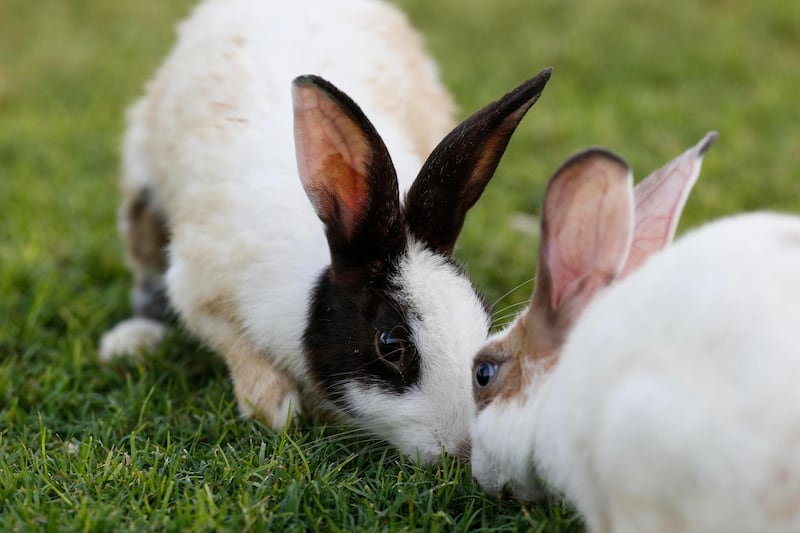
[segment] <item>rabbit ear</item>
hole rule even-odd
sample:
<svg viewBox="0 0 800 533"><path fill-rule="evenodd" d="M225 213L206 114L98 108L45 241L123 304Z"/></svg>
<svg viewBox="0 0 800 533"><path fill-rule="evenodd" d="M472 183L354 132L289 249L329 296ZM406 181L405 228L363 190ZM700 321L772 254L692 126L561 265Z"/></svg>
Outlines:
<svg viewBox="0 0 800 533"><path fill-rule="evenodd" d="M632 190L632 175L626 162L610 152L600 149L589 149L575 155L565 162L551 179L546 193L541 224L542 228L536 286L526 320L530 336L538 346L526 352L536 356L549 355L559 348L568 330L595 293L615 279L623 268L629 251L634 222Z"/></svg>
<svg viewBox="0 0 800 533"><path fill-rule="evenodd" d="M630 253L621 277L625 277L640 266L648 257L662 249L673 240L680 216L691 189L698 178L704 154L718 137L717 132L708 132L699 143L640 182L634 189L635 205L635 224L634 235Z"/></svg>
<svg viewBox="0 0 800 533"><path fill-rule="evenodd" d="M330 83L316 76L303 76L295 79L293 84L295 145L299 175L306 192L318 215L325 225L333 263L334 271L350 268L364 267L400 252L406 245L395 170L387 149L373 126L355 103Z"/></svg>
<svg viewBox="0 0 800 533"><path fill-rule="evenodd" d="M490 104L464 121L442 140L428 158L407 195L405 211L411 233L436 251L450 254L463 225L466 212L477 201L494 172L513 132L527 111L539 98L551 74L549 67L497 101Z"/></svg>

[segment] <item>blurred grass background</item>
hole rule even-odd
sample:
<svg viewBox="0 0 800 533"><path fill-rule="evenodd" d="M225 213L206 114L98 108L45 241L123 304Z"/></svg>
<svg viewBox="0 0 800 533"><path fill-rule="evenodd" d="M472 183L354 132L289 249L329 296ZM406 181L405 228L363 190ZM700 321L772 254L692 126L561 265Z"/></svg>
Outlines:
<svg viewBox="0 0 800 533"><path fill-rule="evenodd" d="M238 420L224 366L178 331L157 357L103 368L92 359L100 334L128 313L128 279L116 233L117 170L123 110L136 96L172 43L174 23L188 12L193 1L0 0L0 529L102 530L106 529L453 530L477 529L558 531L581 527L568 508L489 500L471 481L468 468L447 460L442 467L414 467L381 444L325 428L302 428L277 437L257 423ZM603 145L626 157L640 179L715 128L721 133L686 208L681 230L732 212L765 208L800 212L800 3L789 0L705 0L694 2L519 0L397 0L423 34L465 116L547 65L556 68L548 88L516 133L493 182L469 216L457 252L491 302L534 275L537 244L536 218L547 178L569 154L588 145ZM529 283L502 300L500 307L528 299Z"/></svg>

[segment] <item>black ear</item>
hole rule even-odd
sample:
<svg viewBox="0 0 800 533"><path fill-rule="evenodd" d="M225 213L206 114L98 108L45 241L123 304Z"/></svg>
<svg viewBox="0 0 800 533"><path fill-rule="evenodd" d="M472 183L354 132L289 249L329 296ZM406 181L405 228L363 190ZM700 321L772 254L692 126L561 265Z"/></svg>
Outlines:
<svg viewBox="0 0 800 533"><path fill-rule="evenodd" d="M306 192L318 215L325 225L335 273L355 268L375 270L384 261L399 253L405 246L405 235L402 216L399 207L399 197L396 173L387 148L373 126L361 110L350 98L324 79L314 76L302 76L295 79L293 84L295 144L299 175Z"/></svg>
<svg viewBox="0 0 800 533"><path fill-rule="evenodd" d="M463 225L466 212L477 201L494 172L513 132L529 108L537 101L550 77L551 69L547 68L503 97L485 107L464 121L442 140L423 165L419 175L407 194L405 209L406 217L411 233L437 251L450 254Z"/></svg>

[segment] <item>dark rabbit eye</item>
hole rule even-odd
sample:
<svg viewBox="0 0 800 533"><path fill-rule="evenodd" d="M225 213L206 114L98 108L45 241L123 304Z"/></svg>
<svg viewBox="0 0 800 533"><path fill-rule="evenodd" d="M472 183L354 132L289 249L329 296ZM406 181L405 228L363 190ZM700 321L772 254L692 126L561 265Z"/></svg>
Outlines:
<svg viewBox="0 0 800 533"><path fill-rule="evenodd" d="M375 337L375 348L379 356L386 361L391 362L397 362L401 360L405 349L405 344L404 340L394 335L393 331L381 330L377 330Z"/></svg>
<svg viewBox="0 0 800 533"><path fill-rule="evenodd" d="M483 388L490 384L496 375L497 371L497 365L489 362L484 362L479 364L478 364L475 370L475 380L478 387Z"/></svg>

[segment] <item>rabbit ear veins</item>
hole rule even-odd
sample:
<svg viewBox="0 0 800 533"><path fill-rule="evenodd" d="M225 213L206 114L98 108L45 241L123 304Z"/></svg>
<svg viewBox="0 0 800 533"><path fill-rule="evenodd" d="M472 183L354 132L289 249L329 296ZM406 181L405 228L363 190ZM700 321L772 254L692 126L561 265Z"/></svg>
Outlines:
<svg viewBox="0 0 800 533"><path fill-rule="evenodd" d="M450 254L463 225L466 213L479 198L493 174L515 129L531 106L537 101L550 77L551 69L546 69L497 101L490 104L466 119L441 141L428 158L407 195L405 206L406 217L411 233L437 252Z"/></svg>
<svg viewBox="0 0 800 533"><path fill-rule="evenodd" d="M618 276L624 265L629 251L634 220L632 190L632 175L626 163L614 154L600 149L591 149L577 154L565 162L550 181L546 194L542 218L542 232L536 285L527 321L535 328L531 336L543 345L539 349L544 355L557 349L571 326L585 306L599 289L606 286Z"/></svg>
<svg viewBox="0 0 800 533"><path fill-rule="evenodd" d="M396 173L387 149L374 127L355 103L330 83L316 76L303 76L296 79L293 84L295 144L299 175L304 188L318 215L325 225L334 269L368 264L404 247L405 242Z"/></svg>
<svg viewBox="0 0 800 533"><path fill-rule="evenodd" d="M708 132L700 142L640 182L635 188L635 227L631 251L621 277L625 277L640 266L649 256L661 250L673 240L679 219L691 189L699 176L704 154L719 135L715 132Z"/></svg>

